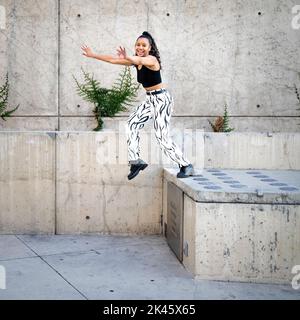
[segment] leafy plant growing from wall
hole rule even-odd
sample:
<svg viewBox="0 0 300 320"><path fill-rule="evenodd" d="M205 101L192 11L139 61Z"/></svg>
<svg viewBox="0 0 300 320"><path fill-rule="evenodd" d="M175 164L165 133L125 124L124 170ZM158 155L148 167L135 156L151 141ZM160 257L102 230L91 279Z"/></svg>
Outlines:
<svg viewBox="0 0 300 320"><path fill-rule="evenodd" d="M6 78L5 82L3 86L0 86L0 117L6 122L5 117L9 117L12 113L18 109L19 105L13 109L11 110L7 110L8 106L8 102L9 86L8 73L6 73Z"/></svg>
<svg viewBox="0 0 300 320"><path fill-rule="evenodd" d="M103 128L103 122L102 117L112 117L122 111L127 111L127 107L136 101L137 93L140 85L133 81L129 67L125 66L124 70L120 73L118 78L111 89L101 87L100 82L95 79L93 75L92 76L81 68L84 75L85 83L81 84L78 82L74 75L73 76L77 85L77 93L85 100L94 104L93 112L98 123L97 127L92 130L97 132Z"/></svg>
<svg viewBox="0 0 300 320"><path fill-rule="evenodd" d="M208 121L210 124L214 132L229 132L234 130L234 128L231 128L229 125L229 117L227 109L227 105L225 102L224 111L224 115L222 116L218 116L213 124L209 119Z"/></svg>

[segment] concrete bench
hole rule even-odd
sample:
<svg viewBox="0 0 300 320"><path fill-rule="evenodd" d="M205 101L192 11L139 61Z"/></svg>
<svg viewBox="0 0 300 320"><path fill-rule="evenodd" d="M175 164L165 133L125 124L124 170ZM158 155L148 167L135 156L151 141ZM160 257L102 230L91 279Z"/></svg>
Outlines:
<svg viewBox="0 0 300 320"><path fill-rule="evenodd" d="M196 170L195 176L179 180L176 176L177 169L165 167L163 183L163 211L164 233L170 246L184 266L194 274L196 278L205 279L270 283L291 283L293 277L292 270L293 266L300 265L300 171L292 170L248 170L206 169Z"/></svg>

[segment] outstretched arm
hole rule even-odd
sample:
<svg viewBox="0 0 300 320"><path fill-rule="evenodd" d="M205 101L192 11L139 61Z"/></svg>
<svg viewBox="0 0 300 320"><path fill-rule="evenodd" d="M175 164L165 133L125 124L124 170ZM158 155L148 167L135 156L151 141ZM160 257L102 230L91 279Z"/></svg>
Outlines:
<svg viewBox="0 0 300 320"><path fill-rule="evenodd" d="M136 56L128 56L124 47L122 49L121 45L118 50L117 49L119 57L121 57L133 64L137 65L154 66L156 62L156 58L153 56L142 57Z"/></svg>
<svg viewBox="0 0 300 320"><path fill-rule="evenodd" d="M127 65L129 65L130 66L134 64L126 59L122 58L119 57L119 58L109 55L99 55L94 53L91 48L85 45L80 47L83 51L83 53L81 53L87 57L94 58L96 58L95 59L110 63L114 64Z"/></svg>

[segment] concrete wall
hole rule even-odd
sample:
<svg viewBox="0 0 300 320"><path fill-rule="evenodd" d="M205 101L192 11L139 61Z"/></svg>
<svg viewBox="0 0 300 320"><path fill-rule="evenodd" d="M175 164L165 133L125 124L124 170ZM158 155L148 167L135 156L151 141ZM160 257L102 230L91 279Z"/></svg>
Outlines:
<svg viewBox="0 0 300 320"><path fill-rule="evenodd" d="M125 136L120 136L120 142L114 132L109 132L105 134L83 133L60 133L57 137L57 175L56 179L57 187L56 214L57 218L56 223L57 233L90 233L94 232L109 233L136 234L134 233L151 234L160 233L160 220L162 200L161 189L161 169L156 165L150 167L137 178L131 181L127 179L129 168L126 162L122 160L116 152L119 144L126 145Z"/></svg>
<svg viewBox="0 0 300 320"><path fill-rule="evenodd" d="M55 233L55 199L56 195L55 188L55 141L45 133L11 133L0 133L0 234L13 233Z"/></svg>
<svg viewBox="0 0 300 320"><path fill-rule="evenodd" d="M163 209L163 185L162 181L163 167L170 166L178 169L176 165L166 158L158 147L154 134L146 133L141 134L141 155L150 165L134 179L128 181L127 147L125 134L110 129L98 133L92 132L0 132L0 233L94 233L153 234L161 232L161 217ZM180 135L180 131L173 139L182 149L194 152L195 158L193 162L197 168L209 167L230 168L285 169L300 170L299 142L300 133L278 133L271 138L263 133L233 133L227 134L199 133Z"/></svg>
<svg viewBox="0 0 300 320"><path fill-rule="evenodd" d="M96 125L92 115L92 105L82 100L77 94L72 74L82 81L81 67L94 74L106 86L111 86L123 67L85 58L81 53L80 45L84 43L89 45L98 53L115 54L116 47L123 44L131 54L137 36L147 29L156 39L162 58L162 80L175 98L175 105L172 126L198 128L211 131L207 119L223 114L224 101L228 103L233 127L238 131L300 131L299 105L293 90L294 82L300 89L300 29L292 29L292 8L297 4L296 0L239 1L229 0L212 1L206 0L121 1L44 0L39 2L32 0L0 0L0 6L5 8L6 27L0 30L0 71L1 79L8 70L11 87L9 101L12 106L20 103L20 107L13 117L4 122L0 118L0 130L92 130ZM118 127L118 121L127 118L129 111L106 123L107 128ZM142 88L137 101L145 98Z"/></svg>
<svg viewBox="0 0 300 320"><path fill-rule="evenodd" d="M126 179L129 169L127 164L126 153L110 153L118 149L118 145L125 146L124 135L117 140L115 132L88 133L40 132L1 132L0 137L0 234L19 233L55 233L62 234L89 233L156 234L160 233L160 225L162 200L161 189L161 166L153 165L131 182ZM111 148L114 144L115 149Z"/></svg>

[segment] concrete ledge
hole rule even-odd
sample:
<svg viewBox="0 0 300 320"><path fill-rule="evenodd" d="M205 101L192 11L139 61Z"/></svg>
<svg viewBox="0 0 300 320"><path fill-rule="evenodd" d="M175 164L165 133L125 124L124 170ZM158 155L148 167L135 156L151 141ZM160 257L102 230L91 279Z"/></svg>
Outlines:
<svg viewBox="0 0 300 320"><path fill-rule="evenodd" d="M193 177L182 179L175 177L178 170L171 168L164 168L164 178L168 181L172 182L182 189L185 194L190 197L193 201L198 202L247 203L276 204L300 204L300 171L292 170L253 170L207 169L196 169Z"/></svg>
<svg viewBox="0 0 300 320"><path fill-rule="evenodd" d="M40 131L51 130L74 131L84 131L89 132L97 126L97 122L91 113L82 115L66 114L60 115L54 114L46 116L24 114L17 116L13 115L4 121L0 121L0 131L10 131L14 130L23 131ZM282 133L299 132L300 128L299 123L299 117L286 117L282 116L274 117L261 116L254 117L240 116L231 116L230 121L231 126L235 128L235 132L258 132L267 134L268 132L277 133ZM216 117L212 117L197 115L178 115L172 114L172 126L171 131L175 128L182 130L186 129L195 130L201 129L203 131L213 133L208 120L214 121ZM130 113L125 115L121 115L111 118L103 117L104 129L109 129L118 130L123 127ZM144 128L153 128L153 122L149 121Z"/></svg>

